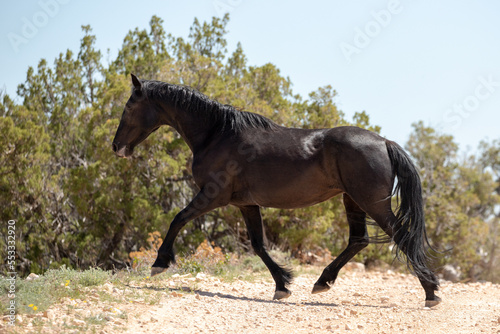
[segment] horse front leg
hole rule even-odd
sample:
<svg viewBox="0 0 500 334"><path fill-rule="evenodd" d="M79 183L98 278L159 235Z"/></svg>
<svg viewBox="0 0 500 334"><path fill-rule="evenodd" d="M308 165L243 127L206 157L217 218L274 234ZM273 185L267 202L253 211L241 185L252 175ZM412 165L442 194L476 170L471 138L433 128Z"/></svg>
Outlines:
<svg viewBox="0 0 500 334"><path fill-rule="evenodd" d="M186 207L176 215L171 224L164 240L158 251L157 257L151 269L151 277L167 270L172 263L175 263L175 256L173 247L175 239L182 228L190 221L218 207L222 206L219 198L212 198L206 194L203 189L202 189Z"/></svg>
<svg viewBox="0 0 500 334"><path fill-rule="evenodd" d="M263 261L269 270L276 284L276 290L273 299L283 299L289 297L292 293L286 288L291 282L293 278L291 271L279 266L268 254L264 245L264 238L262 220L259 206L247 206L239 208L244 218L251 244L255 252Z"/></svg>

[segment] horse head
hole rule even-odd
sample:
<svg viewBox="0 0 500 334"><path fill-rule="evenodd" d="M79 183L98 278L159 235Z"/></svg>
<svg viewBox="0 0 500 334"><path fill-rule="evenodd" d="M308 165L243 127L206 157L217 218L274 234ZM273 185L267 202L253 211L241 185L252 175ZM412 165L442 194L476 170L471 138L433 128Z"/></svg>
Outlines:
<svg viewBox="0 0 500 334"><path fill-rule="evenodd" d="M143 86L140 80L133 74L131 74L133 86L133 90L131 95L125 106L118 129L116 133L112 144L112 148L116 155L120 157L130 157L133 153L134 148L145 139L153 132L157 130L161 125L158 113L148 99L146 94L143 90Z"/></svg>

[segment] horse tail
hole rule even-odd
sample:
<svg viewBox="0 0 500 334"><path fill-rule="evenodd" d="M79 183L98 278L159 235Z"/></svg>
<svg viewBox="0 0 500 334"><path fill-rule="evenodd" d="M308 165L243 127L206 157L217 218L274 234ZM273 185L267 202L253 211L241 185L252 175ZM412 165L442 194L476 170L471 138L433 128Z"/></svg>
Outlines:
<svg viewBox="0 0 500 334"><path fill-rule="evenodd" d="M437 289L439 283L435 275L428 267L428 263L430 260L429 249L433 249L431 246L427 237L425 223L421 181L417 169L406 152L397 143L390 141L386 141L386 144L392 167L393 177L397 177L397 184L394 190L394 195L399 195L399 206L396 213L396 220L392 223L393 239L396 245L396 257L401 260L401 252L406 255L406 262L409 270L422 280L426 281L431 284Z"/></svg>

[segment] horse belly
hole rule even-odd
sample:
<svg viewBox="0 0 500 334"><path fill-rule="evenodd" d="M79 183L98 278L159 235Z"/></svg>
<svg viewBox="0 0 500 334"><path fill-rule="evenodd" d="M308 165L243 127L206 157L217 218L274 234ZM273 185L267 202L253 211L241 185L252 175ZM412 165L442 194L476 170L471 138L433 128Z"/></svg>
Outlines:
<svg viewBox="0 0 500 334"><path fill-rule="evenodd" d="M248 182L248 194L257 205L265 207L284 208L294 208L310 206L324 201L342 192L334 180L329 179L319 168L300 168L300 162L292 168L282 168L269 170L263 169L253 175Z"/></svg>

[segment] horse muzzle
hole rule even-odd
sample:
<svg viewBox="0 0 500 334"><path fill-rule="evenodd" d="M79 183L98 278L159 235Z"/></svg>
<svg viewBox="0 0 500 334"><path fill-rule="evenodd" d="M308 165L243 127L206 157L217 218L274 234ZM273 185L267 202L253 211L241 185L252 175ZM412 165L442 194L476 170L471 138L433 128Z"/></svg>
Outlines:
<svg viewBox="0 0 500 334"><path fill-rule="evenodd" d="M121 145L118 143L113 143L112 146L113 151L115 152L116 156L123 158L127 158L131 156L133 151L134 150L130 149L128 145Z"/></svg>

